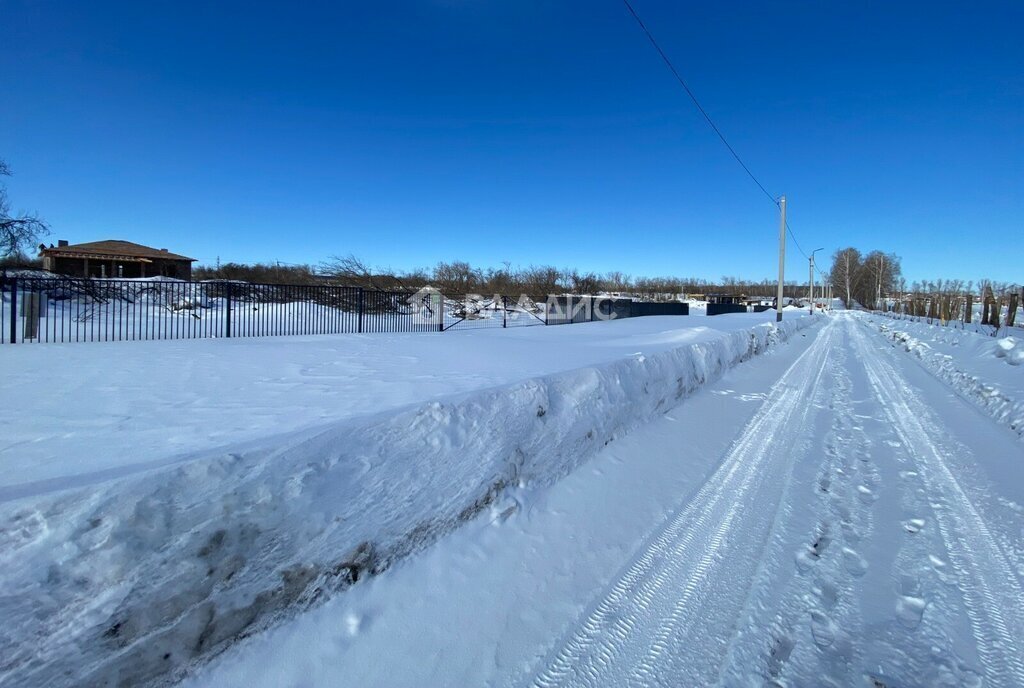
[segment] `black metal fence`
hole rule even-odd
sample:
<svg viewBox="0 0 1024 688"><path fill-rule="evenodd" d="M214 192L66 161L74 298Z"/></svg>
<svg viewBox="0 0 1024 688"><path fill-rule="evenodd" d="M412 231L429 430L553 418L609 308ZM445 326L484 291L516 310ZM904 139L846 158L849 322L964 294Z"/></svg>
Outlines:
<svg viewBox="0 0 1024 688"><path fill-rule="evenodd" d="M274 285L224 281L190 282L162 279L119 280L60 277L0 277L0 343L145 340L357 333L435 332L473 327L513 327L545 324L545 302L523 297L446 296L432 289L415 292L381 291L338 285Z"/></svg>
<svg viewBox="0 0 1024 688"><path fill-rule="evenodd" d="M687 303L675 302L652 302L630 301L630 317L636 317L658 315L689 315L689 306Z"/></svg>
<svg viewBox="0 0 1024 688"><path fill-rule="evenodd" d="M747 312L747 307L745 304L725 303L707 303L707 315L710 316L734 313L743 313Z"/></svg>
<svg viewBox="0 0 1024 688"><path fill-rule="evenodd" d="M613 297L445 295L429 287L415 292L381 291L332 284L302 285L257 284L231 281L188 282L168 279L108 279L37 276L0 276L0 343L115 341L364 333L439 332L456 329L569 324L650 315L688 315L687 303L648 303Z"/></svg>

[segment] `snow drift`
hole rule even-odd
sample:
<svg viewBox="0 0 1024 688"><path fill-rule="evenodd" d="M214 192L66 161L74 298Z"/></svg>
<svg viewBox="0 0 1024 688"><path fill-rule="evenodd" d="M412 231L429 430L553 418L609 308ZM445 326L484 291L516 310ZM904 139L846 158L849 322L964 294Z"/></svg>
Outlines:
<svg viewBox="0 0 1024 688"><path fill-rule="evenodd" d="M756 326L650 355L640 355L366 417L354 418L193 457L175 466L87 488L0 505L0 563L5 573L0 608L0 685L130 685L169 681L236 640L325 599L429 543L469 519L517 485L550 483L567 474L620 434L666 410L731 367L763 351L817 320L805 318Z"/></svg>
<svg viewBox="0 0 1024 688"><path fill-rule="evenodd" d="M983 411L1024 438L1024 377L1021 365L1024 360L1024 344L1018 338L1010 336L999 339L971 331L900 320L887 319L880 321L872 317L865 317L865 322L899 345L918 360L929 371Z"/></svg>

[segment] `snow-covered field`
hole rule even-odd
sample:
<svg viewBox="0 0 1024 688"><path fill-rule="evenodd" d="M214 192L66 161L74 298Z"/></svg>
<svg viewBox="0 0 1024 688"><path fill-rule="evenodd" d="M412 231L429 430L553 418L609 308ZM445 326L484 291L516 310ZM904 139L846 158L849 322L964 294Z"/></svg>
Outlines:
<svg viewBox="0 0 1024 688"><path fill-rule="evenodd" d="M377 573L491 508L509 509L520 490L550 485L579 467L609 443L669 410L737 364L799 333L812 319L789 315L780 329L771 313L728 316L653 317L559 327L430 335L372 335L306 338L12 347L4 351L0 397L5 433L0 450L5 471L0 479L0 619L0 685L129 685L171 675L247 635Z"/></svg>

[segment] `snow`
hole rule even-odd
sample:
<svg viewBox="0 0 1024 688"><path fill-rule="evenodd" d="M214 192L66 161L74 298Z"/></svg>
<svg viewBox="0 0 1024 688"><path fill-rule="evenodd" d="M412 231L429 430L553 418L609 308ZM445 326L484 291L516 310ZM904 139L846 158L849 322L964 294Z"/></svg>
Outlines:
<svg viewBox="0 0 1024 688"><path fill-rule="evenodd" d="M0 684L119 683L138 683L176 670L378 573L491 508L506 514L519 490L558 482L619 436L669 409L733 367L811 325L810 318L788 318L779 328L771 313L707 317L653 317L559 327L433 334L9 347L2 381L5 473L0 484L0 563L3 573ZM364 627L360 617L346 617L346 633Z"/></svg>
<svg viewBox="0 0 1024 688"><path fill-rule="evenodd" d="M685 402L599 450L587 464L553 485L527 485L510 491L465 528L311 612L234 647L189 679L187 686L372 686L847 685L1012 686L1024 684L1024 507L1020 504L1024 475L1020 440L950 392L946 382L890 341L859 313L843 313L806 337L733 370Z"/></svg>
<svg viewBox="0 0 1024 688"><path fill-rule="evenodd" d="M375 334L306 337L103 343L4 347L0 393L0 421L6 432L0 439L0 455L7 469L0 477L0 500L101 481L187 458L191 453L391 411L429 400L444 398L576 368L599 365L640 354L650 355L688 344L705 343L774 319L773 310L764 313L715 316L662 316L562 326L479 330L443 333Z"/></svg>
<svg viewBox="0 0 1024 688"><path fill-rule="evenodd" d="M857 312L786 318L779 329L771 311L761 314L667 317L496 332L39 347L72 359L15 352L16 376L3 390L14 429L38 414L81 421L58 433L40 423L3 447L6 457L39 451L5 478L1 505L0 685L137 684L183 676L188 686L739 685L1024 685L1024 453L1010 413L984 399L1009 398L1021 388L1024 366L1010 364L1018 342L927 327L895 331L889 319ZM41 377L49 390L85 371L95 387L72 390L73 413L57 395L24 394ZM61 466L52 453L79 448L79 463ZM180 434L195 443L168 449Z"/></svg>
<svg viewBox="0 0 1024 688"><path fill-rule="evenodd" d="M528 673L536 661L604 588L619 566L634 554L650 530L657 527L672 504L685 502L714 469L716 458L729 447L733 434L725 429L708 432L708 418L728 418L730 429L742 428L764 400L764 391L806 348L807 338L752 360L656 420L604 447L590 462L549 489L518 489L477 519L430 549L349 590L345 595L237 648L185 684L191 688L203 686L328 686L336 676L347 685L407 687L509 685ZM337 619L359 619L356 631ZM666 447L675 449L673 458L666 460Z"/></svg>
<svg viewBox="0 0 1024 688"><path fill-rule="evenodd" d="M1024 361L1024 337L1013 336L993 337L991 327L986 334L979 329L965 329L883 316L877 314L865 315L862 320L889 338L918 360L923 366L948 384L958 393L1024 437L1024 371L1021 366Z"/></svg>

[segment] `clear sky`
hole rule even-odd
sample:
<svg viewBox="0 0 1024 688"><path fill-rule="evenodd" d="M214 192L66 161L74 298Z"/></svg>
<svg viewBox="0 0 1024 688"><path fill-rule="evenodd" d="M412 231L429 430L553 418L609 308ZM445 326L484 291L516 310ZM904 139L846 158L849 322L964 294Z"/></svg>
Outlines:
<svg viewBox="0 0 1024 688"><path fill-rule="evenodd" d="M732 159L672 78L619 0L423 0L366 2L76 2L0 0L0 154L16 173L7 186L17 208L37 211L54 226L49 240L129 239L212 261L316 262L333 254L354 254L373 264L402 269L461 259L485 266L543 264L648 275L771 277L777 262L777 211ZM788 195L792 227L804 249L850 245L900 254L907 278L950 277L1024 282L1024 2L674 2L634 0L634 5L716 122L771 193ZM806 261L791 247L787 277L805 277Z"/></svg>

